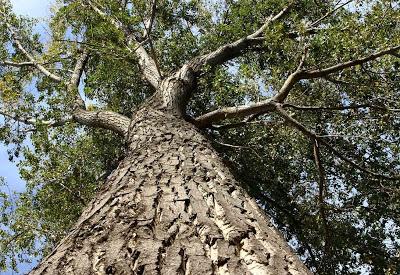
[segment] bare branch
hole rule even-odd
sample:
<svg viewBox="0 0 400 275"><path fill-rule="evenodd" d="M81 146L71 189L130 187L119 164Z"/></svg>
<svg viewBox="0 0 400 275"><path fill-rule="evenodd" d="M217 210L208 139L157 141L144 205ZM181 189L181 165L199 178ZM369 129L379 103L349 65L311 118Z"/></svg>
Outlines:
<svg viewBox="0 0 400 275"><path fill-rule="evenodd" d="M120 114L110 111L88 111L86 110L84 101L81 97L78 90L79 83L89 57L89 53L87 49L83 49L82 53L77 61L72 75L67 87L67 91L70 93L75 93L76 99L73 108L73 112L72 116L74 121L87 126L96 127L102 128L114 131L124 137L128 132L129 125L130 123L130 119Z"/></svg>
<svg viewBox="0 0 400 275"><path fill-rule="evenodd" d="M74 88L76 88L79 86L80 80L89 57L89 53L87 49L84 49L81 55L78 59L77 61L68 85L70 89Z"/></svg>
<svg viewBox="0 0 400 275"><path fill-rule="evenodd" d="M28 118L21 118L15 115L10 114L5 111L0 111L1 114L11 119L30 125L36 126L39 124L51 127L61 126L70 121L74 121L87 126L105 128L113 131L123 136L127 134L130 122L130 119L120 114L109 111L99 111L93 112L85 110L85 104L79 94L78 88L81 77L88 59L89 53L85 48L78 59L70 79L66 86L67 91L71 93L75 93L77 99L75 103L72 107L73 111L72 118L68 118L58 121L45 121ZM21 52L26 56L29 61L29 64L35 67L44 74L56 82L62 82L62 78L52 73L36 61L34 57L25 50L10 24L6 23L7 27L9 30L13 39L14 43ZM144 49L139 43L138 50L142 50L141 57L147 60L147 53L145 53ZM103 13L93 5L90 6L102 16L106 14ZM112 19L109 19L121 29L122 25L118 25L118 21ZM16 65L10 63L7 65Z"/></svg>
<svg viewBox="0 0 400 275"><path fill-rule="evenodd" d="M283 85L276 95L272 98L273 101L280 102L282 103L287 97L290 91L293 87L301 78L301 73L307 57L308 51L308 47L307 43L304 47L303 53L301 57L301 59L297 68L296 71L289 75L289 76L285 81Z"/></svg>
<svg viewBox="0 0 400 275"><path fill-rule="evenodd" d="M249 36L254 38L257 37L258 37L263 34L266 29L268 28L271 23L277 21L289 11L293 4L293 2L291 2L286 6L278 13L272 17L267 20L264 24L264 25L251 35Z"/></svg>
<svg viewBox="0 0 400 275"><path fill-rule="evenodd" d="M330 74L341 71L348 68L363 64L370 61L374 60L385 55L396 53L400 49L400 45L395 47L389 48L361 58L338 64L323 69L309 70L297 70L288 77L280 90L272 99L273 100L282 103L288 96L290 91L297 82L302 79L310 79L324 77L328 76Z"/></svg>
<svg viewBox="0 0 400 275"><path fill-rule="evenodd" d="M82 109L76 109L73 114L73 118L75 122L92 127L96 127L110 130L117 133L122 136L125 136L128 132L129 125L131 120L125 116L111 111L89 111Z"/></svg>
<svg viewBox="0 0 400 275"><path fill-rule="evenodd" d="M113 48L102 45L94 44L82 41L71 40L65 39L56 39L54 40L60 42L64 42L83 45L86 49L90 50L90 52L96 52L105 55L113 56L116 59L118 59L127 60L126 53L123 53L119 54L111 51L115 50ZM137 47L133 49L129 49L129 51L133 53L134 52L136 51L138 47L145 45L149 40L150 39L146 39L138 43Z"/></svg>
<svg viewBox="0 0 400 275"><path fill-rule="evenodd" d="M157 0L153 0L151 4L151 12L150 16L145 24L145 32L144 36L146 37L150 37L151 32L153 27L156 13L157 4Z"/></svg>
<svg viewBox="0 0 400 275"><path fill-rule="evenodd" d="M253 125L260 125L268 127L272 127L280 124L284 124L284 122L280 121L268 121L262 120L252 121L248 121L246 118L246 120L239 122L235 123L231 123L222 125L212 125L210 128L214 130L224 130L229 129L246 126Z"/></svg>
<svg viewBox="0 0 400 275"><path fill-rule="evenodd" d="M142 17L141 17L144 27L144 32L143 36L149 43L151 56L153 59L155 63L157 71L161 77L162 79L162 74L160 68L156 52L155 51L153 43L151 36L151 31L152 31L156 13L156 6L157 0L153 0L151 6L150 17L146 20Z"/></svg>
<svg viewBox="0 0 400 275"><path fill-rule="evenodd" d="M275 104L269 100L259 102L248 105L244 105L235 107L228 107L216 110L203 115L194 119L193 123L200 128L205 128L211 126L212 124L225 119L234 118L239 118L248 116L254 114L267 113L265 112L271 111L275 109Z"/></svg>
<svg viewBox="0 0 400 275"><path fill-rule="evenodd" d="M277 94L270 99L249 105L244 105L236 107L229 107L216 110L203 115L194 120L195 125L201 128L208 127L213 123L229 118L238 118L256 114L264 113L273 110L275 102L282 103L287 97L290 91L297 82L302 79L322 77L334 72L338 71L370 61L382 56L400 50L400 45L368 56L363 58L339 64L325 69L305 71L301 70L301 66L304 64L307 53L306 47L301 59L300 64L295 72L290 74ZM295 106L288 103L285 107L291 107L295 108ZM379 106L371 105L372 108L378 109ZM396 109L392 109L393 111L397 111ZM381 110L386 109L382 107Z"/></svg>
<svg viewBox="0 0 400 275"><path fill-rule="evenodd" d="M339 111L344 110L348 110L366 108L375 109L385 111L400 112L400 109L395 109L369 104L350 105L348 106L330 106L326 107L322 106L300 106L289 103L283 103L282 106L284 108L292 108L297 110L310 111L319 111L323 110L330 111L337 110Z"/></svg>
<svg viewBox="0 0 400 275"><path fill-rule="evenodd" d="M10 32L14 43L17 47L26 57L32 65L38 69L38 70L51 79L56 82L61 82L62 78L56 74L52 73L42 65L36 61L36 60L23 46L16 34L13 30L11 25L10 24L6 22L6 25Z"/></svg>
<svg viewBox="0 0 400 275"><path fill-rule="evenodd" d="M308 44L305 44L304 47L303 53L301 57L300 62L298 66L296 71L301 71L301 70L303 67L305 63L308 53Z"/></svg>
<svg viewBox="0 0 400 275"><path fill-rule="evenodd" d="M334 65L333 66L322 69L310 70L306 71L302 71L300 77L302 79L309 79L313 78L324 77L330 74L344 70L344 69L352 67L363 64L376 59L385 55L392 54L396 54L400 49L400 45L397 46L393 47L392 47L372 54L361 58L342 63Z"/></svg>
<svg viewBox="0 0 400 275"><path fill-rule="evenodd" d="M127 38L128 50L132 53L136 55L139 61L139 64L146 79L153 87L157 89L161 83L162 77L155 61L147 52L140 42L136 38L134 34L130 29L125 26L118 20L113 17L108 15L105 13L89 0L85 2L98 14L104 19L109 21L112 25L125 34ZM133 45L134 50L130 49Z"/></svg>
<svg viewBox="0 0 400 275"><path fill-rule="evenodd" d="M20 63L9 61L1 61L0 64L0 66L5 66L16 67L20 68L23 67L27 67L34 66L34 63L32 62L20 62Z"/></svg>
<svg viewBox="0 0 400 275"><path fill-rule="evenodd" d="M92 127L96 127L110 130L115 132L124 137L128 132L128 128L130 123L130 119L120 114L110 111L89 111L79 108L72 113L74 114L70 117L68 116L62 119L58 120L43 120L31 118L25 118L14 115L3 110L0 110L0 114L10 119L35 127L28 131L35 131L37 126L45 126L50 128L55 127L63 126L70 122L76 122L80 124Z"/></svg>
<svg viewBox="0 0 400 275"><path fill-rule="evenodd" d="M343 3L339 5L339 6L328 12L323 16L309 25L309 28L313 28L315 27L324 20L335 13L338 10L350 3L354 1L355 0L350 0Z"/></svg>
<svg viewBox="0 0 400 275"><path fill-rule="evenodd" d="M78 59L69 82L67 86L67 92L70 93L75 93L75 104L74 108L85 108L85 104L84 101L80 95L78 89L81 78L82 75L89 57L89 53L87 49L84 49L81 55Z"/></svg>
<svg viewBox="0 0 400 275"><path fill-rule="evenodd" d="M261 45L265 42L262 35L265 31L270 25L272 23L278 20L288 12L292 6L292 3L287 5L287 6L274 16L269 17L263 25L257 30L253 33L247 36L237 40L231 43L226 44L220 47L216 50L204 55L195 58L189 62L190 66L191 66L195 73L199 73L205 65L215 66L216 65L222 64L234 58L242 55L248 49L253 46Z"/></svg>
<svg viewBox="0 0 400 275"><path fill-rule="evenodd" d="M319 143L317 139L314 139L313 154L314 152L314 160L318 171L319 179L319 193L318 197L320 217L321 217L322 222L324 230L325 238L325 243L324 248L326 253L329 253L330 249L330 235L325 209L325 200L324 198L326 194L326 191L327 185L325 172L321 161L321 155L320 150Z"/></svg>
<svg viewBox="0 0 400 275"><path fill-rule="evenodd" d="M42 120L28 117L28 118L18 116L10 113L4 110L0 110L0 115L4 115L3 116L18 122L20 122L26 125L30 125L34 126L43 125L49 127L55 127L62 126L71 121L72 121L72 117L68 117L58 120Z"/></svg>
<svg viewBox="0 0 400 275"><path fill-rule="evenodd" d="M287 97L288 96L290 91L294 86L301 78L300 77L300 71L296 70L294 73L290 74L288 78L285 81L279 92L271 99L277 102L284 102L284 101Z"/></svg>

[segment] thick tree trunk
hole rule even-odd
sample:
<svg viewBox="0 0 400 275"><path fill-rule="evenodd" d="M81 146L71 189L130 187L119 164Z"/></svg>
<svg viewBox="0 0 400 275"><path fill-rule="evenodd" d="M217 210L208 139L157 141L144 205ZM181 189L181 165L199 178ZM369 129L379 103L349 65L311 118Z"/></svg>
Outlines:
<svg viewBox="0 0 400 275"><path fill-rule="evenodd" d="M72 231L58 246L31 274L218 274L310 274L257 204L239 186L207 140L190 124L166 112L148 108L144 108L136 113L132 121L128 138L129 153L109 178L101 191L84 212Z"/></svg>

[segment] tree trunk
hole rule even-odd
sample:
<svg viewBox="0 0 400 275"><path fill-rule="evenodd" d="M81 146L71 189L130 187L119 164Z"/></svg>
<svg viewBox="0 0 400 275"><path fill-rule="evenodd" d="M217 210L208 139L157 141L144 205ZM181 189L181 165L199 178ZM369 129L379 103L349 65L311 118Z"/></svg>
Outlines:
<svg viewBox="0 0 400 275"><path fill-rule="evenodd" d="M126 157L108 179L103 188L86 209L70 233L42 263L29 274L224 274L311 274L289 247L283 238L270 222L268 217L238 184L210 144L192 125L170 113L146 107L136 113L132 121L127 139L128 152Z"/></svg>

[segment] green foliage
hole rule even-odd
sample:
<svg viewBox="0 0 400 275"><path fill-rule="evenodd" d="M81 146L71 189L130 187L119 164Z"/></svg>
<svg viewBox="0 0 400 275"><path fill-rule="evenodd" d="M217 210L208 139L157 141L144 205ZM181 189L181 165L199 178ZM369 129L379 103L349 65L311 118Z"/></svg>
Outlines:
<svg viewBox="0 0 400 275"><path fill-rule="evenodd" d="M261 115L244 126L221 130L211 129L207 132L248 191L271 216L291 245L311 269L319 274L358 274L362 271L374 274L398 274L400 265L400 181L379 178L361 171L343 161L322 146L321 157L326 178L323 202L326 219L321 212L320 187L313 151L313 142L282 120L277 114ZM26 192L12 195L0 191L0 269L16 268L17 263L46 255L67 232L78 217L84 206L101 186L103 180L123 156L123 140L106 131L90 129L71 123L59 128L50 128L44 124L28 125L17 123L10 117L5 116L1 121L0 139L10 147L10 159L17 157L22 149L23 156L19 164L21 176L28 183ZM396 1L353 1L322 20L310 30L309 26L334 9L336 1L321 1L297 0L289 13L266 29L264 45L221 66L204 69L200 77L187 112L194 117L225 106L235 106L263 100L276 94L288 76L297 69L306 47L308 50L303 68L314 69L323 68L365 56L377 51L400 44L400 7ZM326 139L340 154L379 174L400 174L400 114L387 109L399 109L400 86L399 55L389 55L322 78L302 80L292 88L287 101L300 106L346 106L369 103L382 108L337 111L327 110L311 111L286 109L294 118ZM29 52L61 76L69 76L82 46L91 52L80 89L90 108L112 110L130 116L138 106L154 92L143 79L135 56L127 47L124 34L79 1L59 0L50 21L51 38L45 43L31 31L36 21L11 15L10 7L5 5L8 23L18 27L19 38ZM155 56L164 75L174 71L192 58L253 32L261 26L269 15L278 13L289 2L280 0L262 1L157 0L156 17L151 36ZM0 108L12 113L14 117L30 117L38 121L55 120L68 116L73 95L67 93L63 84L57 84L30 67L17 68L0 66ZM123 10L119 1L95 0L96 4L109 16L130 27L133 32L143 33L143 20L150 15L149 1L133 0ZM13 47L10 31L0 22L0 60L26 61L24 55ZM151 43L143 43L144 47L151 53ZM223 123L236 123L241 121L233 119Z"/></svg>

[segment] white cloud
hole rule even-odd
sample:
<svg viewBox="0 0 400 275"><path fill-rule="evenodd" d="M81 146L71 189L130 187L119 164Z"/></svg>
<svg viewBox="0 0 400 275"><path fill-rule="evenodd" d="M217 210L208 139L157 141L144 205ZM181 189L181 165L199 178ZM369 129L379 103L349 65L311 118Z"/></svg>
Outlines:
<svg viewBox="0 0 400 275"><path fill-rule="evenodd" d="M31 17L48 17L50 14L50 7L53 2L54 4L54 0L11 0L11 2L13 6L14 12L20 15L23 15Z"/></svg>

